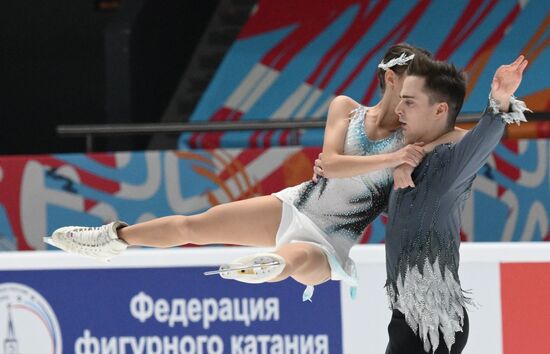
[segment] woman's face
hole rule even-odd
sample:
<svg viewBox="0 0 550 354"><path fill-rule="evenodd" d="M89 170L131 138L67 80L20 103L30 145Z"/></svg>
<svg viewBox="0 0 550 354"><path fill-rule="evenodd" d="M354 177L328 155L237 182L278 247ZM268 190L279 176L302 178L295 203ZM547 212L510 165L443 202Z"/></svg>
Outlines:
<svg viewBox="0 0 550 354"><path fill-rule="evenodd" d="M401 98L400 99L400 94L402 89L404 80L406 76L406 73L399 74L395 73L395 78L393 87L392 92L392 101L396 101L399 102Z"/></svg>
<svg viewBox="0 0 550 354"><path fill-rule="evenodd" d="M389 94L389 105L390 105L389 109L394 112L401 99L400 95L406 76L407 76L405 72L400 75L394 72L393 79L390 87L387 83L386 88L387 94ZM397 122L397 115L396 117L396 124Z"/></svg>

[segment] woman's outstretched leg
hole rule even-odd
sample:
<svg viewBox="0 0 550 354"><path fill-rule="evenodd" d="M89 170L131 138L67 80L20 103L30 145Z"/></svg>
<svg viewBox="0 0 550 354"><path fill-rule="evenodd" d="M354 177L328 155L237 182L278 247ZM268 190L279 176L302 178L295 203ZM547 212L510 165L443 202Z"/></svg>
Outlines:
<svg viewBox="0 0 550 354"><path fill-rule="evenodd" d="M214 244L230 244L248 246L261 246L266 247L275 245L275 238L280 223L282 210L282 202L274 196L263 196L219 205L212 208L203 213L190 216L175 215L156 219L122 228L118 232L119 237L130 245L157 247L163 248L177 246L191 243L199 245Z"/></svg>
<svg viewBox="0 0 550 354"><path fill-rule="evenodd" d="M129 226L124 226L119 223L114 223L95 228L81 227L66 227L56 230L50 243L69 252L106 260L120 253L129 245L165 248L191 243L200 245L213 244L233 244L237 245L269 247L275 246L276 234L281 220L282 202L274 196L263 196L216 206L203 213L190 216L168 216ZM253 280L268 281L279 281L291 277L306 285L318 285L330 278L330 269L325 255L319 248L307 243L291 243L283 246L271 254L281 260L279 269L274 273L267 272L265 279L257 278L258 274L248 273L231 275L233 279L245 281L252 276ZM255 256L250 256L250 262L255 262Z"/></svg>
<svg viewBox="0 0 550 354"><path fill-rule="evenodd" d="M212 208L204 213L191 216L171 216L157 219L123 228L118 232L118 236L130 245L157 247L171 247L190 243L199 245L212 244L232 244L250 246L271 247L275 246L275 237L280 224L282 211L282 202L274 196L266 196L219 205ZM310 244L297 242L284 245L272 253L281 257L280 266L273 269L252 269L248 272L241 272L227 275L230 278L247 282L280 281L290 277L305 285L316 285L324 282L330 278L330 269L326 256L320 248ZM253 266L265 261L269 263L277 260L268 254L263 254L258 257L254 255L243 258L241 266Z"/></svg>
<svg viewBox="0 0 550 354"><path fill-rule="evenodd" d="M201 214L190 216L170 216L149 221L130 226L117 222L99 227L64 227L55 231L50 239L46 237L45 241L68 252L84 255L103 260L107 260L120 253L129 245L140 245L154 247L168 247L192 243L201 245L206 244L230 244L256 246L274 246L276 235L280 223L282 211L282 202L273 196L263 196L216 206Z"/></svg>

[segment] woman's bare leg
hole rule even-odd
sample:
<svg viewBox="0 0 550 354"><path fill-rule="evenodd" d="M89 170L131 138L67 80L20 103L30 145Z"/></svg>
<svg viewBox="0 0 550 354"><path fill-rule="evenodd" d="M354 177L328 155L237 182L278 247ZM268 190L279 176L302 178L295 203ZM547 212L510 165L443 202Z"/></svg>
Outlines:
<svg viewBox="0 0 550 354"><path fill-rule="evenodd" d="M183 216L179 215L164 217L126 227L118 230L118 236L130 245L134 245L165 248L191 243L200 245L213 244L229 244L266 247L275 245L276 234L280 223L282 211L282 202L274 196L264 196L218 205L200 214L189 216Z"/></svg>
<svg viewBox="0 0 550 354"><path fill-rule="evenodd" d="M297 242L295 243L285 244L274 252L285 259L286 265L282 273L272 280L274 282L284 280L290 276L299 282L305 285L318 285L330 279L331 273L330 267L326 256L320 248L310 244Z"/></svg>
<svg viewBox="0 0 550 354"><path fill-rule="evenodd" d="M199 245L214 244L231 244L247 246L274 247L276 235L280 223L282 211L282 202L274 196L263 196L216 206L203 213L190 216L170 216L156 219L122 228L118 232L118 236L130 245L135 245L166 248L190 243ZM273 281L282 281L290 276L301 283L307 285L316 285L322 283L330 278L330 268L325 255L318 247L305 243L290 243L282 246L274 252L285 258L285 269Z"/></svg>

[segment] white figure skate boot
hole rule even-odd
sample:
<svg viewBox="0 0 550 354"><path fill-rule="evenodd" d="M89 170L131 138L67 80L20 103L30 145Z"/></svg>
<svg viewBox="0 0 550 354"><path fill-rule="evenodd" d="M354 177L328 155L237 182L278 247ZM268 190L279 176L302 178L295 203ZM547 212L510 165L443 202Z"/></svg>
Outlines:
<svg viewBox="0 0 550 354"><path fill-rule="evenodd" d="M120 221L116 221L108 224L97 227L67 226L55 230L51 237L43 237L44 242L70 253L74 253L103 261L107 261L125 250L129 246L126 242L118 238L117 230L128 225Z"/></svg>

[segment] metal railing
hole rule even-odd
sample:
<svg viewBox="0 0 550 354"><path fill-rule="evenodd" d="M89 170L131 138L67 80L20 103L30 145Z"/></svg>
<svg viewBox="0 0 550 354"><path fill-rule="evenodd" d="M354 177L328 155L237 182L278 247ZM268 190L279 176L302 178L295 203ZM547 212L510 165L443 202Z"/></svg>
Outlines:
<svg viewBox="0 0 550 354"><path fill-rule="evenodd" d="M91 125L61 125L57 126L57 133L62 136L73 137L84 136L86 140L86 152L93 152L93 136L100 136L144 135L163 134L180 134L186 132L208 132L231 131L266 130L291 129L296 132L301 129L324 128L326 120L312 120L310 121L247 121L225 122L183 123L156 123L134 124L113 124Z"/></svg>
<svg viewBox="0 0 550 354"><path fill-rule="evenodd" d="M186 132L209 132L232 131L269 130L289 129L297 133L300 129L305 129L324 128L327 120L315 119L295 121L283 120L247 121L215 122L216 121L181 123L151 123L129 124L98 124L76 125L58 125L56 130L59 135L66 137L85 137L86 141L86 152L93 152L93 137L98 136L149 135L160 134L180 134ZM471 114L461 114L457 119L457 124L465 124L477 122L482 113L473 113ZM550 119L550 113L537 113L526 114L528 120L532 121L539 120L546 120Z"/></svg>

